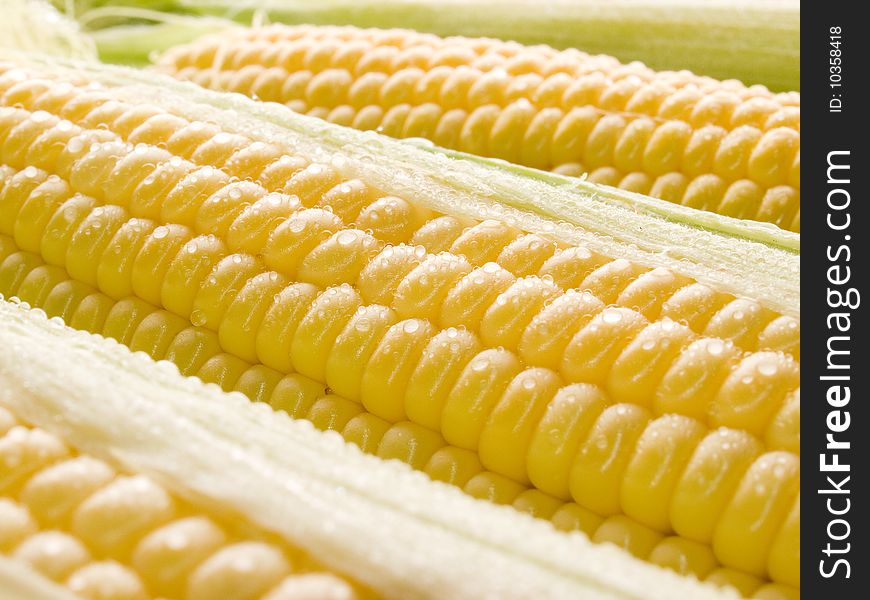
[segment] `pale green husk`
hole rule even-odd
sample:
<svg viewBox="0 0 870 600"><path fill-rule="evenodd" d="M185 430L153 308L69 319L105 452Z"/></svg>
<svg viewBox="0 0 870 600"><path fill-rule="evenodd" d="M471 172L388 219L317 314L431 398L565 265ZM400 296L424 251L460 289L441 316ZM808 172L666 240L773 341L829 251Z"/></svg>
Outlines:
<svg viewBox="0 0 870 600"><path fill-rule="evenodd" d="M0 5L0 48L9 48L39 52L76 59L95 60L97 53L94 41L82 33L77 23L58 12L47 0L1 0Z"/></svg>
<svg viewBox="0 0 870 600"><path fill-rule="evenodd" d="M407 28L439 34L499 38L529 44L546 44L560 49L572 47L591 53L610 54L624 61L639 60L658 70L688 70L720 79L736 78L748 84L763 84L776 91L800 89L800 1L796 0L371 0L122 0L121 4L234 19L247 25L256 13L265 14L272 22L353 25L362 27ZM80 14L90 6L120 3L78 0Z"/></svg>

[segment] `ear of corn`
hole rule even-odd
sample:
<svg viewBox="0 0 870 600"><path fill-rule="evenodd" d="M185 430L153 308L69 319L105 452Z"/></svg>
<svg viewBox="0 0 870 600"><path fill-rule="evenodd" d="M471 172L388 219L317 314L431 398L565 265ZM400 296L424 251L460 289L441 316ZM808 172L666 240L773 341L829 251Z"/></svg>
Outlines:
<svg viewBox="0 0 870 600"><path fill-rule="evenodd" d="M368 452L403 461L476 496L532 513L564 529L582 529L596 541L618 543L639 557L714 581L732 582L734 571L748 595L772 586L798 587L797 559L788 541L799 528L799 304L796 235L711 215L700 227L690 210L583 182L418 147L300 116L283 108L204 90L162 78L120 69L64 64L19 56L0 73L0 159L0 289L76 326L102 334L159 359L171 359L181 370L344 435ZM739 536L751 536L754 551L743 553Z"/></svg>
<svg viewBox="0 0 870 600"><path fill-rule="evenodd" d="M772 94L759 86L748 88L736 82L720 82L682 72L656 72L637 63L624 65L611 58L485 39L439 38L409 31L278 25L222 32L170 50L157 62L160 70L214 89L238 92L287 105L297 111L361 129L372 129L399 138L427 138L438 145L569 175L588 174L590 180L658 197L675 203L737 217L770 222L795 232L800 230L800 117L799 94Z"/></svg>
<svg viewBox="0 0 870 600"><path fill-rule="evenodd" d="M0 446L3 452L18 452L22 460L4 479L2 512L8 538L10 515L18 511L28 516L15 554L38 562L39 545L52 543L72 558L75 549L99 551L110 560L82 565L70 562L67 586L91 599L90 585L119 591L113 598L151 598L144 591L124 592L124 586L146 581L151 594L186 583L187 598L354 598L353 590L334 575L320 575L320 594L303 595L311 580L306 554L334 571L360 579L385 598L575 597L613 599L692 597L698 599L731 597L589 542L580 535L564 536L538 522L474 501L452 489L426 480L399 463L379 461L305 424L192 380L108 341L71 330L7 302L0 305L0 404L6 430ZM239 525L249 538L258 530L269 533L262 542L233 537L231 525ZM56 533L32 531L56 522ZM82 364L94 366L85 373L76 368ZM116 475L115 465L131 475Z"/></svg>
<svg viewBox="0 0 870 600"><path fill-rule="evenodd" d="M792 90L800 88L799 3L795 0L734 1L648 0L552 0L544 7L526 0L327 0L316 1L280 0L241 2L222 0L178 0L160 3L161 9L231 18L247 24L264 14L271 22L387 28L402 27L446 36L493 37L528 44L545 44L559 49L578 48L588 52L610 54L624 61L642 61L656 69L684 69L718 78L739 79L751 84L760 83L777 90ZM79 15L104 2L86 0L77 2ZM149 7L151 3L140 0L128 0L120 4ZM114 6L94 12L105 15L118 11ZM121 55L130 56L131 48L121 49Z"/></svg>

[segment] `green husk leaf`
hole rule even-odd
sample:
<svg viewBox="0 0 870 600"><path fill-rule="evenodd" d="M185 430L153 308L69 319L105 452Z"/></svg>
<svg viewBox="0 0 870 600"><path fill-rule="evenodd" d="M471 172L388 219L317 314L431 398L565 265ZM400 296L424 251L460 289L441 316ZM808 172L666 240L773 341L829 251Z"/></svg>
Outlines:
<svg viewBox="0 0 870 600"><path fill-rule="evenodd" d="M217 16L249 24L256 13L264 13L271 21L292 24L331 24L387 28L407 28L444 35L499 38L529 44L545 44L561 49L572 47L594 54L610 54L624 61L639 60L657 70L688 70L720 79L736 78L748 84L763 84L775 91L800 90L800 8L798 0L549 0L545 3L534 0L121 0L125 4L184 13ZM85 0L77 3L80 14L88 7L107 3Z"/></svg>

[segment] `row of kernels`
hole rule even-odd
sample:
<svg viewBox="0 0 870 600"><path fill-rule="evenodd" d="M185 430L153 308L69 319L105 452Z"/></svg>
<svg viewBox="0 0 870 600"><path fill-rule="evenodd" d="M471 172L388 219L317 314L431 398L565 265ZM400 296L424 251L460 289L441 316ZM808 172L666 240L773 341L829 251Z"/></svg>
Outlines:
<svg viewBox="0 0 870 600"><path fill-rule="evenodd" d="M543 77L534 73L511 73L502 69L483 71L469 66L428 68L415 66L391 71L367 70L358 74L341 67L315 71L303 68L291 69L252 64L238 70L188 67L173 74L211 88L238 92L280 103L303 102L309 107L332 109L345 104L358 110L374 104L386 110L404 104L419 106L431 103L445 110L461 108L471 112L492 105L503 108L519 100L528 101L540 111L556 108L566 111L588 105L608 114L683 121L694 127L714 126L730 130L743 126L766 130L782 127L800 131L800 107L781 104L773 98L756 96L745 98L734 92L722 90L707 94L694 85L679 89L661 81L650 83L631 75L616 81L597 72L575 76L559 73Z"/></svg>
<svg viewBox="0 0 870 600"><path fill-rule="evenodd" d="M718 82L710 78L694 76L685 71L655 73L639 63L622 65L612 57L588 55L573 49L559 51L543 46L526 47L512 42L454 37L443 39L430 35L400 30L388 31L358 29L341 31L328 28L288 27L279 26L269 29L252 29L240 34L206 36L191 45L178 47L165 54L160 64L165 68L185 69L190 67L239 69L254 64L270 67L282 67L290 71L305 69L317 72L330 68L344 68L359 73L376 70L390 73L411 66L428 70L442 66L471 66L484 70L502 69L513 75L536 73L547 75L562 73L576 77L593 71L621 78L630 75L645 81L657 80L680 86L693 83L706 90L719 89L732 91L749 96L773 96L761 86L746 87L734 81Z"/></svg>

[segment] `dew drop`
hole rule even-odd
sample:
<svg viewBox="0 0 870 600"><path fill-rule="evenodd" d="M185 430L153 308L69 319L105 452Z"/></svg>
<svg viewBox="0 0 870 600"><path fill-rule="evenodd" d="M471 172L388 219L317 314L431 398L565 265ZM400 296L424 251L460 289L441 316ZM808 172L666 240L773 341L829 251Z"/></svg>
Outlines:
<svg viewBox="0 0 870 600"><path fill-rule="evenodd" d="M758 366L757 370L759 374L770 377L776 374L778 370L777 365L773 362L764 362Z"/></svg>
<svg viewBox="0 0 870 600"><path fill-rule="evenodd" d="M719 356L723 354L725 350L725 344L720 340L712 340L707 343L706 348L707 353L712 356Z"/></svg>
<svg viewBox="0 0 870 600"><path fill-rule="evenodd" d="M336 239L337 243L342 246L348 246L352 244L356 241L358 237L357 233L351 230L346 230L339 233Z"/></svg>
<svg viewBox="0 0 870 600"><path fill-rule="evenodd" d="M615 309L607 309L602 312L602 320L606 323L611 324L615 324L620 322L623 318L622 314L619 310Z"/></svg>
<svg viewBox="0 0 870 600"><path fill-rule="evenodd" d="M206 322L206 316L204 312L200 310L193 310L190 316L190 320L193 326L203 326Z"/></svg>
<svg viewBox="0 0 870 600"><path fill-rule="evenodd" d="M471 363L471 370L477 372L481 372L487 369L490 365L490 361L486 358L481 358L476 360Z"/></svg>

